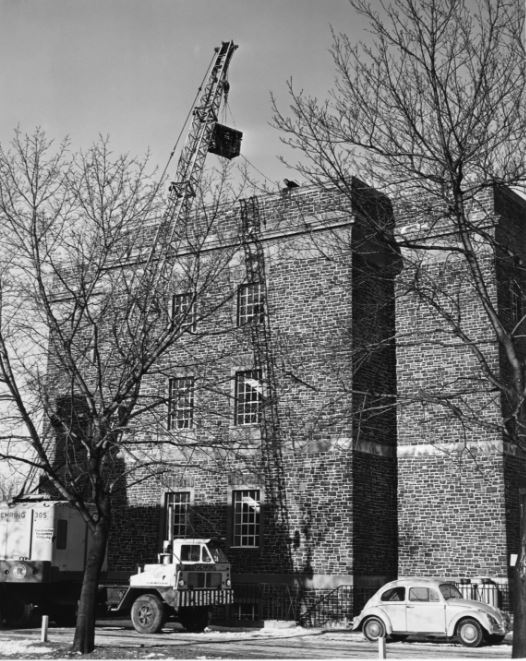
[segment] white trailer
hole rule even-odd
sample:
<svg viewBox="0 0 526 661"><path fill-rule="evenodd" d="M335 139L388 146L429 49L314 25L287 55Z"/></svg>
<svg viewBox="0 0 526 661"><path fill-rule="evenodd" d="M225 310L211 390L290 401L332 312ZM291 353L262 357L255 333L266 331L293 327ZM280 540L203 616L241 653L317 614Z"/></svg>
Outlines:
<svg viewBox="0 0 526 661"><path fill-rule="evenodd" d="M59 624L71 624L74 620L90 538L88 527L77 510L65 501L35 500L19 501L13 504L0 503L0 618L12 625L21 625L27 620L36 605Z"/></svg>

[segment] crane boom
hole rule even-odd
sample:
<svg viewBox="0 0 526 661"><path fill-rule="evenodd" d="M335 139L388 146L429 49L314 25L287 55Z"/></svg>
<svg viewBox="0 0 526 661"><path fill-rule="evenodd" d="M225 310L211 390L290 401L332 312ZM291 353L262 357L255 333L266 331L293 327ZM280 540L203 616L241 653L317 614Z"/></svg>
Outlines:
<svg viewBox="0 0 526 661"><path fill-rule="evenodd" d="M155 287L162 274L179 219L190 212L203 171L206 155L209 150L217 123L221 102L228 89L227 73L232 56L237 47L232 40L223 42L220 46L215 48L216 55L202 92L192 111L192 120L191 127L177 165L176 178L170 185L168 203L149 249L149 253L145 261L145 268L151 277L147 280L149 288Z"/></svg>
<svg viewBox="0 0 526 661"><path fill-rule="evenodd" d="M217 122L223 94L227 89L227 73L231 58L237 46L231 40L215 49L217 54L208 79L201 96L193 111L193 118L191 128L185 145L180 156L176 173L176 180L172 183L171 190L175 195L186 199L194 197L203 168L205 159L213 134L214 128Z"/></svg>

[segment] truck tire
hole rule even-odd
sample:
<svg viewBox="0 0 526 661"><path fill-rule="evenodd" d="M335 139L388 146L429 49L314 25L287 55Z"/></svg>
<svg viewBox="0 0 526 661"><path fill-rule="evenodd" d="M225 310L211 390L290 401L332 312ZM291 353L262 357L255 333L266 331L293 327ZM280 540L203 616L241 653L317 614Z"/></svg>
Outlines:
<svg viewBox="0 0 526 661"><path fill-rule="evenodd" d="M33 613L34 607L32 603L26 603L25 600L17 596L16 596L10 600L9 607L6 607L3 615L7 627L12 628L23 628L31 625L31 617Z"/></svg>
<svg viewBox="0 0 526 661"><path fill-rule="evenodd" d="M178 614L178 619L186 630L190 632L202 632L208 625L210 616L208 607L190 607L186 608L182 608Z"/></svg>
<svg viewBox="0 0 526 661"><path fill-rule="evenodd" d="M137 632L147 634L158 633L163 627L166 621L166 614L164 604L157 595L148 593L138 596L132 604L131 615L132 624Z"/></svg>

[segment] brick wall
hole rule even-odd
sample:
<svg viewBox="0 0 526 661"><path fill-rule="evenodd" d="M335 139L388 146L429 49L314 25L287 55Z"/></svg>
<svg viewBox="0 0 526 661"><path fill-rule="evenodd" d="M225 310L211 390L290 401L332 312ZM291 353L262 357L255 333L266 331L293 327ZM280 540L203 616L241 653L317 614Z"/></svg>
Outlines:
<svg viewBox="0 0 526 661"><path fill-rule="evenodd" d="M404 254L405 267L398 279L396 300L398 419L399 574L445 575L451 578L489 576L506 579L508 570L508 556L517 539L518 513L518 486L526 464L519 451L511 457L503 423L503 403L500 392L488 379L487 370L493 371L502 382L506 379L506 368L486 313L471 281L466 263L455 249L460 245L452 229L432 218L405 216L400 219L401 234L406 237L418 237L429 246L440 245L442 250L406 250ZM477 239L478 261L488 289L489 299L506 321L509 308L508 285L511 263L502 248L525 246L523 224L525 206L512 193L489 191L471 204L471 219L475 227L484 227L486 240Z"/></svg>
<svg viewBox="0 0 526 661"><path fill-rule="evenodd" d="M208 293L210 306L217 295L225 299L212 320L208 318L163 358L158 369L145 381L144 390L152 396L161 396L169 374L192 373L196 378L194 429L167 434L162 411L145 416L135 431L138 443L151 438L147 456L166 461L166 475L155 479L133 474L117 510L110 551L110 567L124 571L155 557L162 535L162 493L184 487L192 490L192 534L222 536L231 545L231 490L237 486L260 488L265 495L262 507L262 541L260 549L228 549L234 573L246 580L274 580L294 576L320 586L342 582L387 580L396 573L396 459L393 451L396 437L396 411L392 401L395 387L393 329L393 257L380 238L393 223L389 203L354 179L349 190L341 192L308 188L259 199L268 301L270 343L268 357L273 364L277 389L278 441L282 449L286 522L272 510L268 469L260 449L263 442L259 428L235 428L232 423L232 378L236 369L254 366L250 329L236 328L236 289L247 277L242 248L231 255L229 268L220 273ZM220 223L223 245L238 237L239 215L230 209ZM216 259L223 248L214 243L206 259ZM169 450L156 440L171 440Z"/></svg>

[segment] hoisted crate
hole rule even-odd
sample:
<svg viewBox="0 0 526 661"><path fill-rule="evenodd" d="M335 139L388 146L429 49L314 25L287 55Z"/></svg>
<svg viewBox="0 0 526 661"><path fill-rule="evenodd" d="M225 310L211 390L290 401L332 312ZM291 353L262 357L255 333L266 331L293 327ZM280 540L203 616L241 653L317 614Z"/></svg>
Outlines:
<svg viewBox="0 0 526 661"><path fill-rule="evenodd" d="M236 130L218 123L216 123L214 129L213 135L209 145L208 152L230 159L234 158L240 154L240 148L242 136L242 132Z"/></svg>

